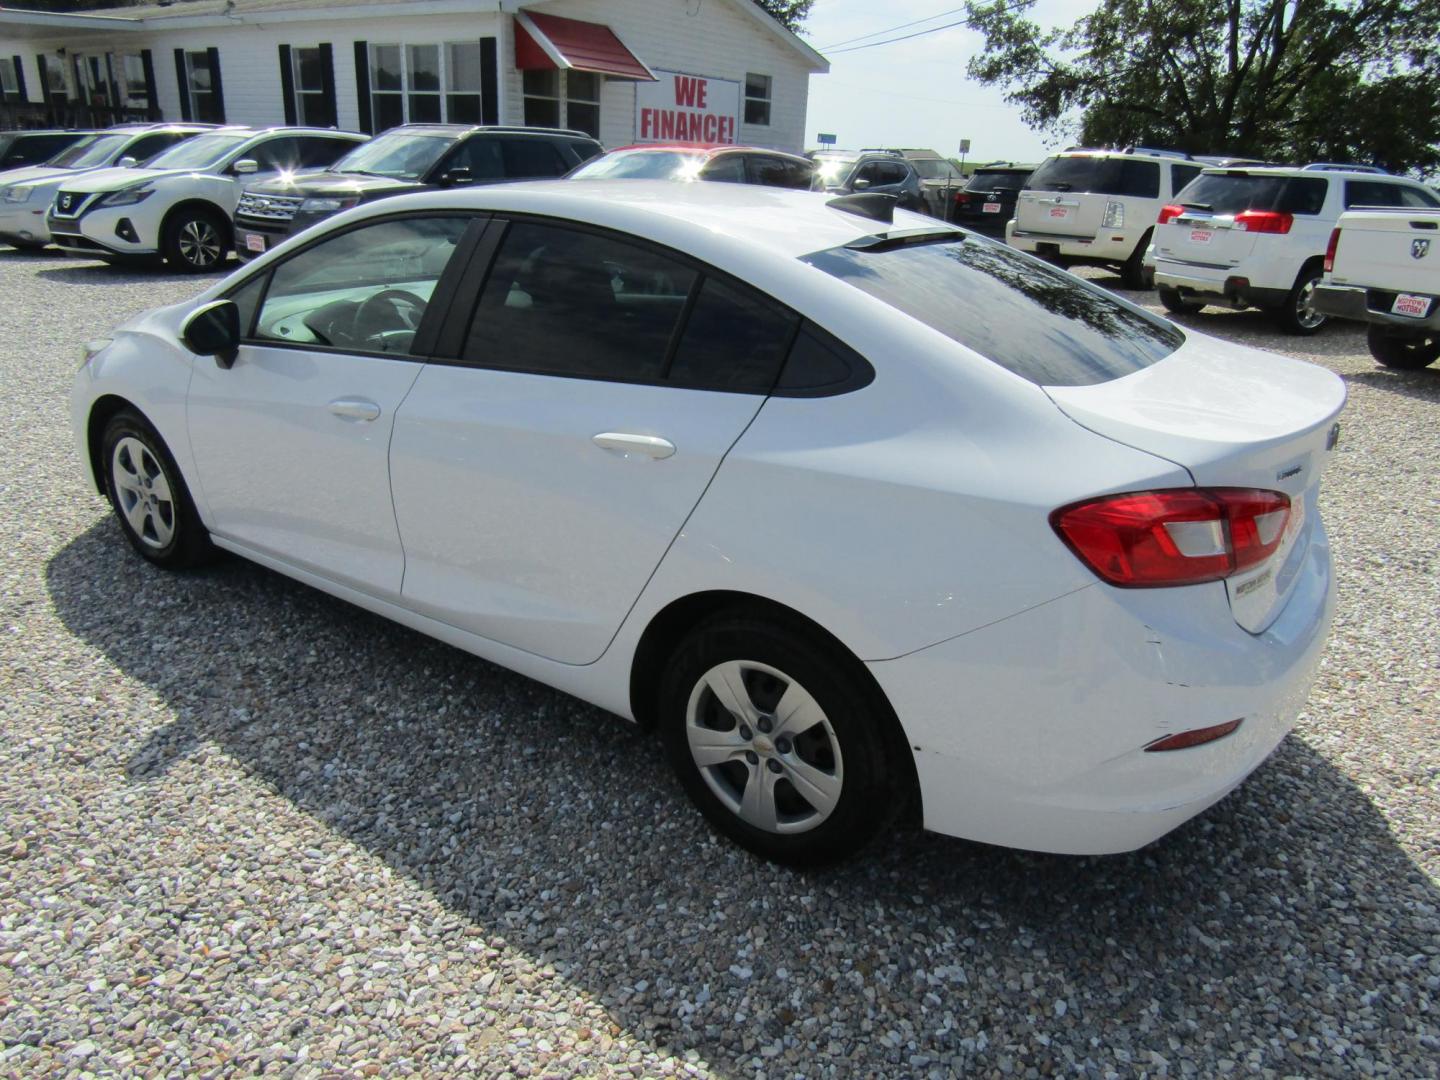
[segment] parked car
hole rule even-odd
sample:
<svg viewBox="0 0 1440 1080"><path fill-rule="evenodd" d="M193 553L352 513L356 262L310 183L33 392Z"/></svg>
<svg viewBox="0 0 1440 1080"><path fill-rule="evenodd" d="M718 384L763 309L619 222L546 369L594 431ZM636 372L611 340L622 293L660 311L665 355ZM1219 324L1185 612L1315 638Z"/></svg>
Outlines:
<svg viewBox="0 0 1440 1080"><path fill-rule="evenodd" d="M1440 198L1420 183L1371 169L1340 165L1318 164L1301 167L1274 167L1207 170L1161 210L1155 232L1155 283L1161 302L1172 312L1195 312L1210 304L1236 309L1256 307L1269 311L1283 331L1301 335L1317 333L1329 317L1313 304L1314 292L1322 277L1324 254L1332 230L1344 209L1360 206L1402 206L1420 209L1440 206Z"/></svg>
<svg viewBox="0 0 1440 1080"><path fill-rule="evenodd" d="M771 149L726 144L702 147L679 145L638 145L621 148L592 159L569 174L569 178L579 180L654 179L727 182L806 190L815 186L816 169L813 162L805 158Z"/></svg>
<svg viewBox="0 0 1440 1080"><path fill-rule="evenodd" d="M900 208L920 212L925 208L919 174L914 166L896 154L888 152L854 152L833 151L813 154L821 184L828 191L839 194L868 192L895 195Z"/></svg>
<svg viewBox="0 0 1440 1080"><path fill-rule="evenodd" d="M604 150L598 142L582 132L560 129L432 124L411 124L393 128L355 149L324 171L281 175L246 187L233 216L237 255L246 261L335 213L364 202L422 190L532 178L555 178Z"/></svg>
<svg viewBox="0 0 1440 1080"><path fill-rule="evenodd" d="M889 153L900 157L914 168L920 181L923 212L943 220L949 220L951 206L955 193L966 185L966 180L963 171L933 149L915 148L867 148L865 152Z"/></svg>
<svg viewBox="0 0 1440 1080"><path fill-rule="evenodd" d="M1007 243L1062 266L1095 265L1117 270L1127 288L1146 288L1143 260L1160 209L1202 170L1200 165L1173 151L1133 148L1122 151L1074 149L1049 157L1035 169L1018 198L1015 216L1007 229Z"/></svg>
<svg viewBox="0 0 1440 1080"><path fill-rule="evenodd" d="M1007 223L1013 218L1019 192L1035 167L1031 165L1018 165L1008 162L995 162L976 168L963 190L954 193L949 220L983 234L1003 239Z"/></svg>
<svg viewBox="0 0 1440 1080"><path fill-rule="evenodd" d="M1368 344L1374 360L1387 367L1413 371L1434 363L1440 356L1440 209L1407 207L1343 212L1329 240L1324 262L1324 278L1315 291L1314 307L1322 313L1368 323Z"/></svg>
<svg viewBox="0 0 1440 1080"><path fill-rule="evenodd" d="M43 164L79 140L97 132L92 129L71 130L38 130L0 131L0 180L4 171L31 165Z"/></svg>
<svg viewBox="0 0 1440 1080"><path fill-rule="evenodd" d="M175 270L197 272L220 267L234 245L230 219L244 183L270 175L326 166L368 137L327 129L296 127L256 128L233 126L204 133L161 153L142 168L109 168L75 177L63 183L45 219L53 241L67 253L112 261L163 258Z"/></svg>
<svg viewBox="0 0 1440 1080"><path fill-rule="evenodd" d="M57 193L66 180L82 172L117 165L129 166L144 163L175 144L205 131L214 129L216 125L184 123L120 124L78 140L44 164L11 170L0 175L0 241L17 247L39 249L51 242L45 216Z"/></svg>
<svg viewBox="0 0 1440 1080"><path fill-rule="evenodd" d="M159 567L189 567L222 547L658 730L687 791L719 830L763 856L800 863L842 856L877 834L918 794L927 828L989 842L1057 852L1113 852L1145 845L1224 796L1284 739L1318 665L1334 603L1329 548L1316 501L1345 385L1324 368L1185 331L1097 287L989 240L861 195L833 199L748 185L626 180L508 184L399 197L339 214L187 301L140 315L89 348L70 400L80 456L133 548Z"/></svg>

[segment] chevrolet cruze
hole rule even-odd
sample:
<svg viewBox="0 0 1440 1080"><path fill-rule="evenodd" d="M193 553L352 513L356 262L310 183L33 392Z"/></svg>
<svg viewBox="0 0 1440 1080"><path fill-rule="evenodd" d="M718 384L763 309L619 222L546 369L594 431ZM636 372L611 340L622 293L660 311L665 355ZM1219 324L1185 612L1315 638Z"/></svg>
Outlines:
<svg viewBox="0 0 1440 1080"><path fill-rule="evenodd" d="M917 801L927 828L987 842L1062 853L1108 853L1144 846L1223 797L1282 741L1307 696L1334 608L1330 550L1315 501L1344 400L1342 381L1321 368L1184 330L1034 258L937 220L897 211L887 195L831 196L738 185L556 181L404 196L347 211L267 253L192 301L148 312L89 346L71 398L80 458L135 551L162 568L191 567L223 548L656 729L689 795L717 828L753 851L784 862L822 861L851 853Z"/></svg>

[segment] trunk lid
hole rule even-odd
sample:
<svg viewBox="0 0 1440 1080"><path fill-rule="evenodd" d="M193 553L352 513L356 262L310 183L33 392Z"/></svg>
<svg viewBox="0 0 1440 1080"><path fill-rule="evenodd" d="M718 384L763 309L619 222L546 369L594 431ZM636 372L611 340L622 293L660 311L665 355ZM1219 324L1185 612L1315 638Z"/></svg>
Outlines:
<svg viewBox="0 0 1440 1080"><path fill-rule="evenodd" d="M1341 231L1331 278L1334 283L1386 290L1440 295L1440 210L1407 209L1348 211L1341 216L1337 224Z"/></svg>
<svg viewBox="0 0 1440 1080"><path fill-rule="evenodd" d="M1212 212L1187 208L1184 214L1155 229L1154 242L1158 258L1216 269L1228 269L1238 265L1252 254L1258 235L1236 226L1234 214L1216 214Z"/></svg>
<svg viewBox="0 0 1440 1080"><path fill-rule="evenodd" d="M1016 228L1021 231L1092 240L1099 232L1108 196L1068 191L1022 191L1019 196L1016 208Z"/></svg>
<svg viewBox="0 0 1440 1080"><path fill-rule="evenodd" d="M1320 528L1316 504L1322 472L1339 431L1336 421L1347 395L1341 378L1316 365L1190 333L1184 346L1162 361L1125 377L1089 386L1045 387L1045 391L1066 415L1091 431L1182 465L1201 487L1247 487L1283 492L1291 498L1291 512L1280 547L1267 562L1225 580L1235 622L1251 633L1263 632L1279 614L1294 587L1305 553Z"/></svg>

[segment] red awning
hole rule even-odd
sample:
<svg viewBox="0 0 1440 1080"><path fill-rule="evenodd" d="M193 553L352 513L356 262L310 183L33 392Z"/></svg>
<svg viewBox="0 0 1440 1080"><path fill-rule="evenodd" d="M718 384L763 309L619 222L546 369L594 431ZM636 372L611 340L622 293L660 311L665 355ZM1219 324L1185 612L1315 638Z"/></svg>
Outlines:
<svg viewBox="0 0 1440 1080"><path fill-rule="evenodd" d="M515 60L517 69L572 69L639 81L658 81L649 68L632 53L609 27L605 25L523 10L515 15Z"/></svg>

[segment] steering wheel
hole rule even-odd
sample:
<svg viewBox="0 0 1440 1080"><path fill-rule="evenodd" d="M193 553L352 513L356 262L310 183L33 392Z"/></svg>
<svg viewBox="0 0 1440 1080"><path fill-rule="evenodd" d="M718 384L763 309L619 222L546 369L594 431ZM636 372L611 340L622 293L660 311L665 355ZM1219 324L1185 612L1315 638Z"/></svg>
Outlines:
<svg viewBox="0 0 1440 1080"><path fill-rule="evenodd" d="M355 312L351 327L351 334L357 341L369 343L379 339L382 345L387 335L394 333L413 334L417 330L426 307L426 301L413 293L400 289L384 289L363 301Z"/></svg>

